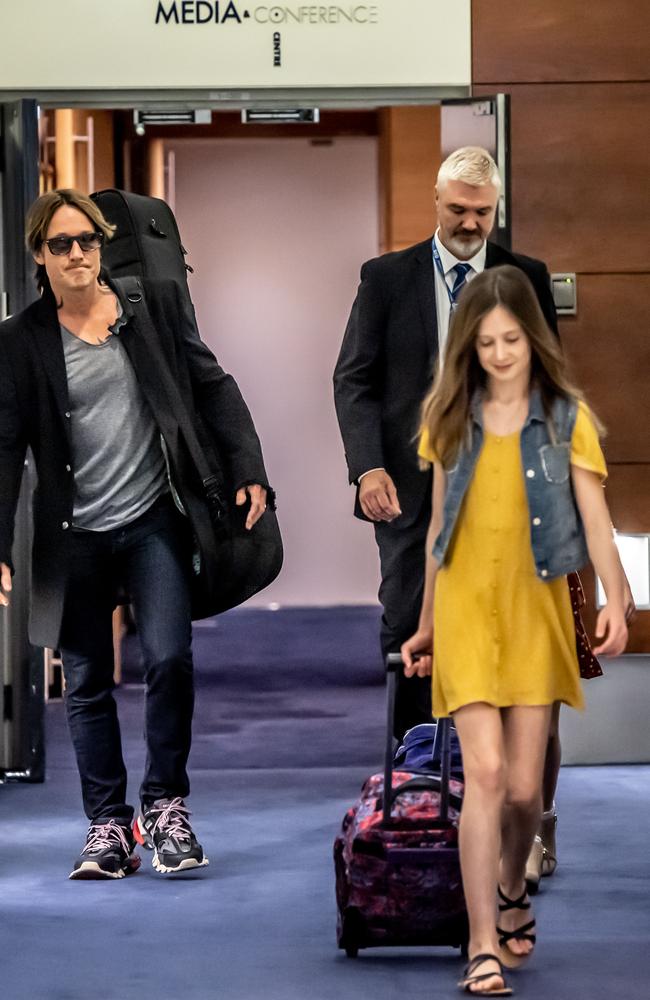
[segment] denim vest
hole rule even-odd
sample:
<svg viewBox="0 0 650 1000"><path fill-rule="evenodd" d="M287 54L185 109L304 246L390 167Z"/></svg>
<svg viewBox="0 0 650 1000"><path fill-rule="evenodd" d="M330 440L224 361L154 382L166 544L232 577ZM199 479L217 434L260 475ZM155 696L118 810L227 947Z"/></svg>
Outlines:
<svg viewBox="0 0 650 1000"><path fill-rule="evenodd" d="M589 559L584 530L574 497L570 473L571 437L577 414L577 401L557 398L552 407L553 435L548 427L539 390L532 389L530 399L529 412L520 436L522 463L529 512L531 545L538 576L546 581L583 568ZM434 544L433 555L441 566L444 562L463 501L471 480L483 443L481 396L479 391L473 398L471 406L472 433L470 446L462 449L455 466L447 472L447 485L443 511L443 527Z"/></svg>

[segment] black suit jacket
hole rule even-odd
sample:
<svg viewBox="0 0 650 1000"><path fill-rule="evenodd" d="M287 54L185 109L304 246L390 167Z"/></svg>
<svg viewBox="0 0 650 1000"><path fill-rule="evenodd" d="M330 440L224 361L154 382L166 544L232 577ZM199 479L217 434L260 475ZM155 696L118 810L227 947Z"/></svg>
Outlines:
<svg viewBox="0 0 650 1000"><path fill-rule="evenodd" d="M33 499L34 539L32 559L32 609L29 635L34 645L57 646L68 570L70 528L73 519L74 473L70 434L70 413L65 362L56 307L52 296L46 296L0 325L0 561L11 564L14 520L27 447L33 452L38 480ZM192 517L193 498L202 495L195 470L178 429L178 420L156 376L161 364L168 364L177 382L185 406L196 415L198 431L208 454L213 439L221 462L227 464L230 480L238 486L254 482L268 487L260 445L250 414L233 378L225 373L199 336L194 319L173 281L143 281L148 307L159 338L154 342L146 338L132 315L128 300L121 303L129 319L119 332L141 388L159 428L165 438L174 475Z"/></svg>
<svg viewBox="0 0 650 1000"><path fill-rule="evenodd" d="M334 375L335 404L346 456L350 482L354 483L364 471L384 467L395 481L403 515L394 522L397 527L408 527L417 518L430 491L430 474L420 471L416 450L421 403L430 386L438 355L438 338L434 271L430 238L405 250L386 254L366 262L361 269L361 280L345 333ZM510 252L488 241L485 268L508 264L520 267L531 280L548 323L557 334L557 324L548 271L542 261ZM357 516L364 517L357 502L355 509Z"/></svg>

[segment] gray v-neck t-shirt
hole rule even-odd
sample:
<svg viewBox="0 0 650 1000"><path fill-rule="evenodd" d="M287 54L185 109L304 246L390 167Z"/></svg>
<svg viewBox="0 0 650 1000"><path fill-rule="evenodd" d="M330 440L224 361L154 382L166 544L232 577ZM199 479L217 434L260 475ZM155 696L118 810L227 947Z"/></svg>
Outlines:
<svg viewBox="0 0 650 1000"><path fill-rule="evenodd" d="M133 521L147 510L169 487L159 433L150 410L141 392L132 366L119 336L111 335L100 345L88 344L60 325L66 367L71 417L70 421L75 488L73 527L96 531L106 531Z"/></svg>

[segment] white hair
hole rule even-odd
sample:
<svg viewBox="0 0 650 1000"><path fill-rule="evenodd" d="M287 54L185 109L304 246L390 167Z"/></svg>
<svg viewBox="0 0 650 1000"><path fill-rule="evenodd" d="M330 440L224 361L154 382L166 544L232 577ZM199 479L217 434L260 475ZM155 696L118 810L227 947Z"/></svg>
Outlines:
<svg viewBox="0 0 650 1000"><path fill-rule="evenodd" d="M490 183L499 191L501 187L501 180L498 168L490 153L484 148L475 146L466 146L456 150L447 157L440 166L437 178L438 188L450 180L457 180L473 186L480 186Z"/></svg>

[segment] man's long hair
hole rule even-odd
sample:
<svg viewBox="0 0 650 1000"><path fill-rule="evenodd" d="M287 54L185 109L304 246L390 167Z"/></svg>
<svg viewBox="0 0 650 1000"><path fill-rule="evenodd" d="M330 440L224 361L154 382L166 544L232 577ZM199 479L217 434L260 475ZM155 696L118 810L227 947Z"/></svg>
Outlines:
<svg viewBox="0 0 650 1000"><path fill-rule="evenodd" d="M428 431L430 441L443 466L449 467L454 464L461 448L469 442L471 402L476 391L485 387L488 377L479 362L476 347L481 321L497 306L501 306L513 316L528 338L531 349L531 383L539 387L547 420L552 426L551 407L557 397L583 399L582 393L571 381L567 373L567 363L560 343L546 322L532 284L522 270L509 264L487 269L471 281L463 291L451 323L442 369L438 371L431 390L423 402L421 426Z"/></svg>
<svg viewBox="0 0 650 1000"><path fill-rule="evenodd" d="M55 189L40 196L32 205L27 214L25 239L28 250L33 254L41 251L53 216L58 209L66 205L76 208L87 217L93 230L102 232L106 240L112 238L116 227L107 221L98 207L90 197L74 189ZM39 292L44 296L53 294L44 264L36 264L36 281ZM102 266L98 279L102 283L107 283L107 273Z"/></svg>

